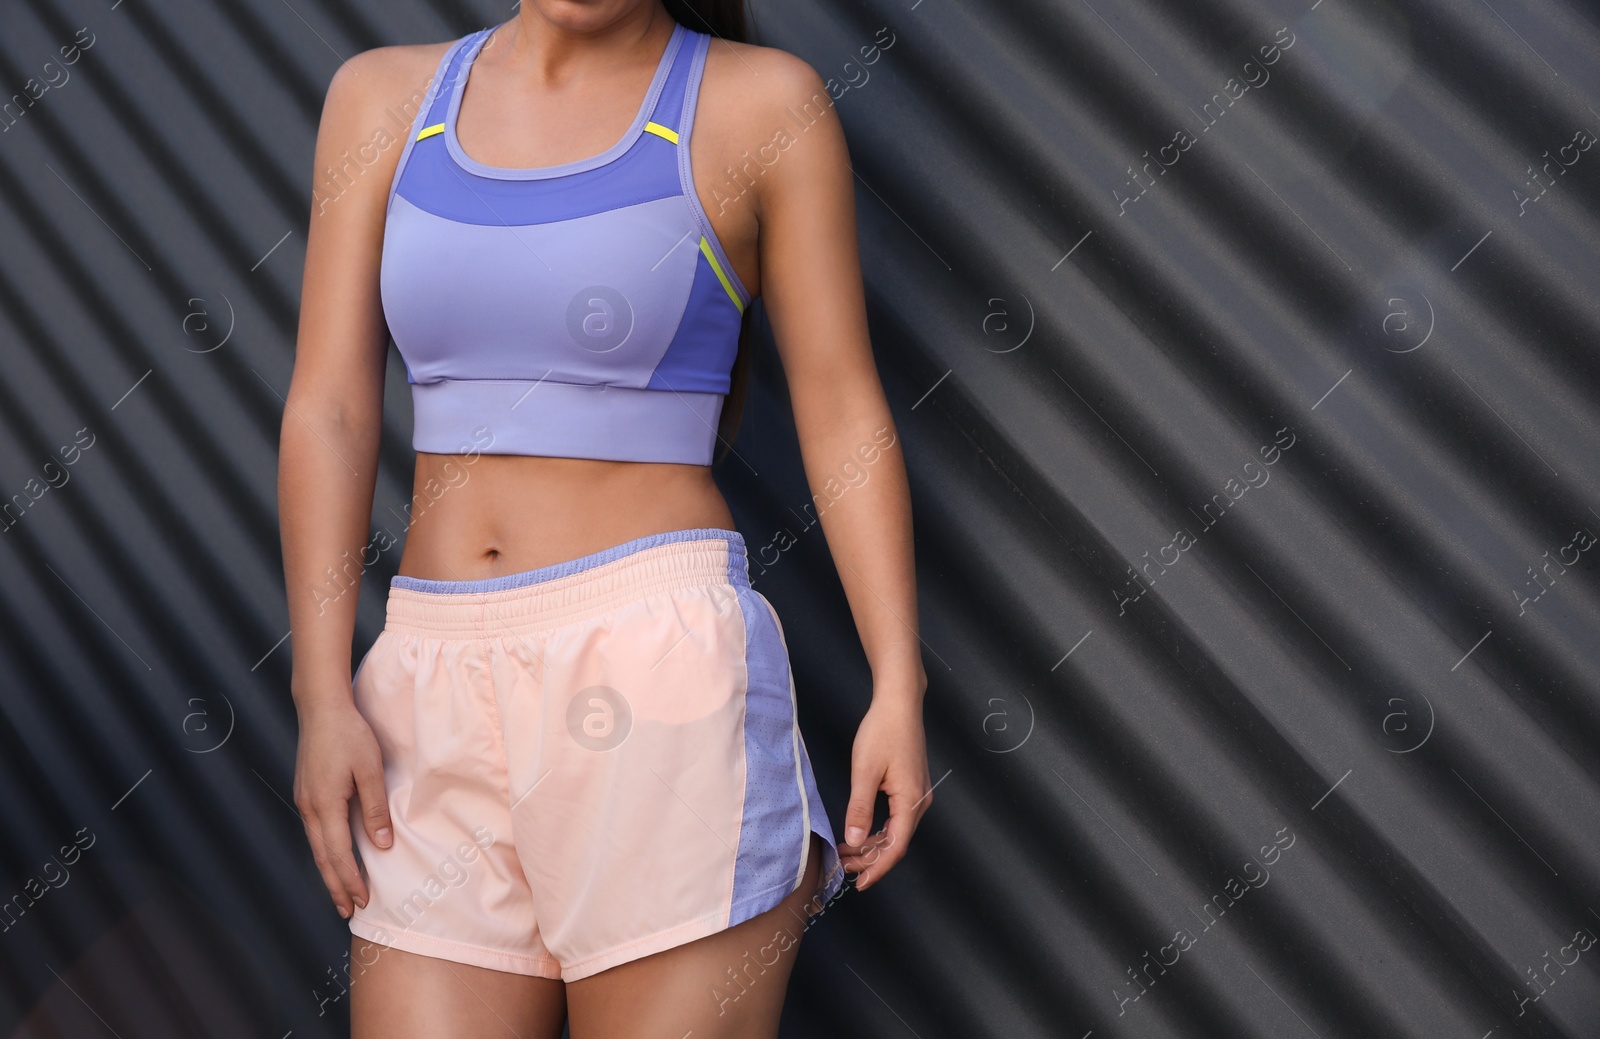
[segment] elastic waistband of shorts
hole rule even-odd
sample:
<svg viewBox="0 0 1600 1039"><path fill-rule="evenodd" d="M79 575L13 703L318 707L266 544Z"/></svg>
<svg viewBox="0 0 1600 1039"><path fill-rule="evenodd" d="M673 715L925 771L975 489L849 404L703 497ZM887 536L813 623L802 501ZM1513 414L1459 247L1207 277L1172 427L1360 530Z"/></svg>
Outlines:
<svg viewBox="0 0 1600 1039"><path fill-rule="evenodd" d="M749 587L747 552L741 533L721 528L691 528L648 535L566 562L496 577L468 580L434 580L397 575L391 578L386 610L386 629L433 637L485 637L532 634L597 614L617 604L675 588L706 586Z"/></svg>

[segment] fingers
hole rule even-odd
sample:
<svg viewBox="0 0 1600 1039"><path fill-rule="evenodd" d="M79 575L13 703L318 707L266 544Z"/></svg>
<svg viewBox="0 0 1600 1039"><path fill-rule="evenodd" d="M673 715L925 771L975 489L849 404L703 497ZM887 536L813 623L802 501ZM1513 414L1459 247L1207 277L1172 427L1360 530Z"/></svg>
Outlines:
<svg viewBox="0 0 1600 1039"><path fill-rule="evenodd" d="M883 767L855 763L852 767L851 794L844 819L844 844L851 848L859 848L866 840L871 826L876 798L884 777Z"/></svg>
<svg viewBox="0 0 1600 1039"><path fill-rule="evenodd" d="M361 807L363 823L368 836L378 848L389 848L393 839L392 827L383 776L380 768L359 769L354 777Z"/></svg>
<svg viewBox="0 0 1600 1039"><path fill-rule="evenodd" d="M868 832L871 827L876 798L885 774L883 766L854 761L852 765L851 793L844 820L844 839L838 848L842 865L847 872L859 874L871 864L865 856L869 853L875 857L876 838L869 840Z"/></svg>
<svg viewBox="0 0 1600 1039"><path fill-rule="evenodd" d="M332 868L315 814L308 809L303 809L301 815L302 822L308 843L312 849L314 862L325 885L341 916L348 919L351 913L348 897L338 876Z"/></svg>
<svg viewBox="0 0 1600 1039"><path fill-rule="evenodd" d="M841 863L846 872L856 874L858 883L860 875L878 860L882 852L882 846L888 839L887 835L881 832L865 839L861 844L853 846L841 843L838 847Z"/></svg>
<svg viewBox="0 0 1600 1039"><path fill-rule="evenodd" d="M889 817L882 831L864 840L840 846L841 860L846 870L855 874L855 888L860 891L872 886L906 855L911 837L932 801L932 791L925 773L914 787L890 776L885 786L889 803Z"/></svg>
<svg viewBox="0 0 1600 1039"><path fill-rule="evenodd" d="M353 906L364 908L368 897L365 883L356 864L352 847L349 802L344 799L334 798L326 801L306 803L300 810L303 824L316 866L340 915L347 919L353 914Z"/></svg>
<svg viewBox="0 0 1600 1039"><path fill-rule="evenodd" d="M900 841L900 835L890 832L887 823L885 829L870 837L855 854L841 857L847 871L855 874L855 886L858 891L864 890L881 877L888 868L886 853Z"/></svg>
<svg viewBox="0 0 1600 1039"><path fill-rule="evenodd" d="M343 886L346 898L364 909L368 899L366 885L356 864L356 857L352 843L350 802L343 801L324 806L318 813L323 822L322 835L334 871Z"/></svg>
<svg viewBox="0 0 1600 1039"><path fill-rule="evenodd" d="M877 795L883 783L885 768L867 759L853 761L852 768L851 794L844 820L844 839L838 848L842 865L847 872L858 873L867 868L869 861L863 858L866 853L877 854L873 849L874 839L869 839L868 833L872 824Z"/></svg>
<svg viewBox="0 0 1600 1039"><path fill-rule="evenodd" d="M348 919L352 913L353 896L346 882L347 873L340 868L340 859L349 860L349 854L340 852L337 840L338 833L342 829L348 842L349 825L343 802L336 808L303 801L300 806L302 824L313 855L313 860L332 899L341 916Z"/></svg>
<svg viewBox="0 0 1600 1039"><path fill-rule="evenodd" d="M916 805L910 795L893 793L889 797L890 815L880 836L863 858L864 868L856 877L856 887L858 891L871 887L901 860L908 851L910 840L927 799Z"/></svg>
<svg viewBox="0 0 1600 1039"><path fill-rule="evenodd" d="M340 915L349 920L357 908L366 908L370 895L352 839L365 836L371 842L361 845L368 850L390 848L394 843L393 826L385 787L381 751L370 728L355 710L313 716L302 728L296 771L294 802L320 875Z"/></svg>

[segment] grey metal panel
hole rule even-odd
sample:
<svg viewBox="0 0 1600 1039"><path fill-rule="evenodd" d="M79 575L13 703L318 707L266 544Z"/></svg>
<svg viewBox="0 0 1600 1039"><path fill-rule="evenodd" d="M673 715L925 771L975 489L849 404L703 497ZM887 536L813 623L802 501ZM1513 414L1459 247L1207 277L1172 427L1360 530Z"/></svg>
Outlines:
<svg viewBox="0 0 1600 1039"><path fill-rule="evenodd" d="M1600 19L1592 5L1532 2L921 3L759 5L758 31L829 77L850 140L874 342L913 476L935 804L890 884L830 905L808 934L785 1020L789 1035L1581 1037L1600 1033L1600 864L1600 594L1580 530L1600 534L1600 380L1595 358L1600 155L1570 142L1600 132ZM314 134L325 84L342 57L381 44L452 38L504 16L483 3L48 2L0 8L0 97L18 93L85 26L94 42L0 137L0 497L38 495L0 537L0 900L27 913L0 916L0 1030L16 1035L340 1035L345 928L327 905L288 797L295 747L275 509L275 445L292 356ZM805 487L775 352L764 342L738 452L719 472L794 653L806 740L831 814L843 814L851 737L871 683ZM409 396L393 355L375 527L409 496ZM356 653L379 631L392 551L366 574Z"/></svg>

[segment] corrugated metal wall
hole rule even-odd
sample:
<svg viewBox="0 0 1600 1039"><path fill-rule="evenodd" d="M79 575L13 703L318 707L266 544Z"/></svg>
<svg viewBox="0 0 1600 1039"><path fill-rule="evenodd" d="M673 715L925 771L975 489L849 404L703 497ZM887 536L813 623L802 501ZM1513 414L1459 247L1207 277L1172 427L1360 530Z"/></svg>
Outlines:
<svg viewBox="0 0 1600 1039"><path fill-rule="evenodd" d="M788 1036L1432 1037L1600 1036L1600 599L1593 550L1600 531L1600 309L1600 15L1592 3L1344 0L961 2L759 4L759 30L830 77L852 146L874 341L913 473L936 804L889 884L831 906L808 937L785 1021ZM292 360L316 118L340 58L376 45L452 38L511 13L490 3L275 0L5 0L0 14L0 318L0 494L11 503L0 545L0 1033L19 1036L340 1035L346 930L326 901L289 801L295 737L275 510L275 446ZM821 533L797 517L807 500L774 352L764 343L739 451L755 465L719 471L751 549L797 538L757 582L786 619L809 746L831 811L843 812L850 738L870 686ZM409 489L409 400L395 355L374 525L394 530ZM367 575L356 650L380 630L391 551Z"/></svg>

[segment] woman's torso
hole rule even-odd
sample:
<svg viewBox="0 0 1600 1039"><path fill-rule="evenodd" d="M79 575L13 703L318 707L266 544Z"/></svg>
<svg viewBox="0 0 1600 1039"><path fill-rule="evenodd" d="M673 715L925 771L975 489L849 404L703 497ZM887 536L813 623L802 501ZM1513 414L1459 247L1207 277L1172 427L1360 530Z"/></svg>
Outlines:
<svg viewBox="0 0 1600 1039"><path fill-rule="evenodd" d="M572 559L648 534L694 527L734 528L731 514L706 465L480 452L453 455L418 451L400 574L422 578L463 580L502 575ZM457 143L477 163L516 169L557 166L596 156L616 144L635 115L674 26L657 24L626 71L594 76L554 97L520 77L511 61L515 22L497 28L474 60L463 87L455 128ZM756 288L756 217L748 193L729 205L725 169L738 163L739 115L719 103L708 54L692 135L692 175L696 192L731 267L754 295ZM431 75L445 48L429 48Z"/></svg>
<svg viewBox="0 0 1600 1039"><path fill-rule="evenodd" d="M412 521L398 573L423 578L459 581L505 574L566 561L655 532L701 527L733 528L732 516L708 469L699 466L481 454L471 461L434 454L417 455Z"/></svg>

